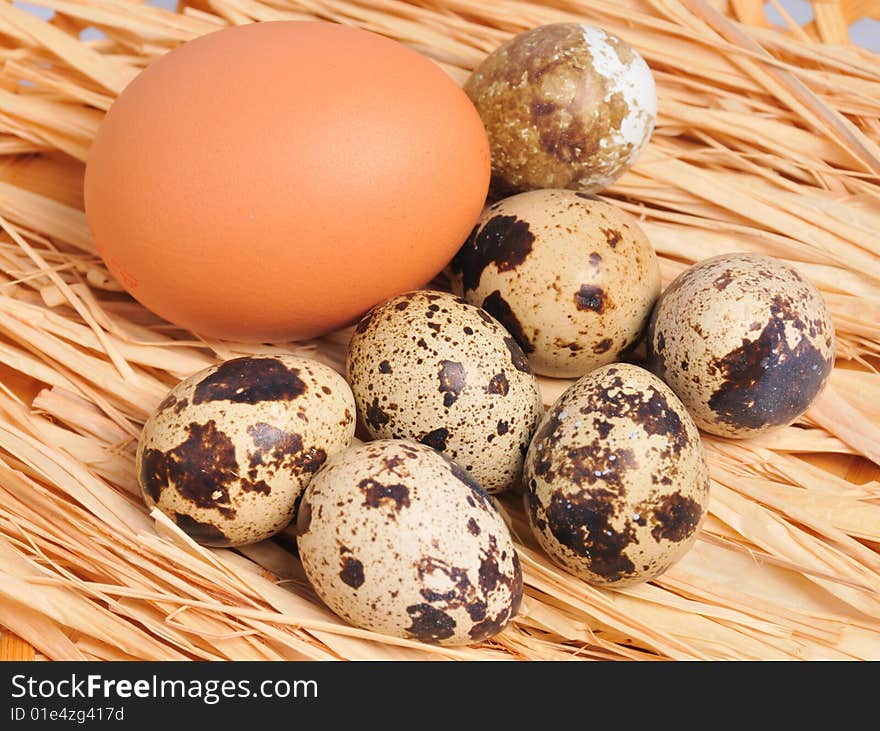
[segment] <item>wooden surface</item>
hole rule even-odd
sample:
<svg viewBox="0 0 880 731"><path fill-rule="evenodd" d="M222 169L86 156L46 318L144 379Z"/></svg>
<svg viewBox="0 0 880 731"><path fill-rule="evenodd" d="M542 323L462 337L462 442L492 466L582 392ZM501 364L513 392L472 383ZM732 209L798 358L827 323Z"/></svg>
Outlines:
<svg viewBox="0 0 880 731"><path fill-rule="evenodd" d="M81 178L82 174L81 164L59 153L44 156L0 157L0 179L53 196L59 201L76 206L82 206ZM815 11L815 20L803 27L802 31L815 38L832 43L848 43L847 27L853 22L864 17L880 18L880 0L818 0L812 3ZM813 464L857 484L880 479L880 468L862 457L847 455L820 454L803 457ZM0 626L0 660L32 661L39 658L34 648L10 632ZM769 27L764 11L764 0L730 0L726 8L741 21L760 26ZM0 382L29 402L44 385L26 378L6 367L0 365Z"/></svg>

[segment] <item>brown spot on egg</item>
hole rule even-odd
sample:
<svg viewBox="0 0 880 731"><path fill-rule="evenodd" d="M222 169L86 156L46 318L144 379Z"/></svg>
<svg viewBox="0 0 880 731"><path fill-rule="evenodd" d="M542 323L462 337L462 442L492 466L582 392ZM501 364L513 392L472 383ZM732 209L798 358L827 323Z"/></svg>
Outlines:
<svg viewBox="0 0 880 731"><path fill-rule="evenodd" d="M356 333L361 334L365 332L368 328L375 314L375 310L371 309L359 320L356 326L355 331Z"/></svg>
<svg viewBox="0 0 880 731"><path fill-rule="evenodd" d="M310 527L312 518L312 509L310 504L304 497L300 502L297 512L296 527L296 535L302 535L308 531Z"/></svg>
<svg viewBox="0 0 880 731"><path fill-rule="evenodd" d="M406 309L409 305L409 301L407 299L403 299L395 304L394 306L397 311L402 311Z"/></svg>
<svg viewBox="0 0 880 731"><path fill-rule="evenodd" d="M554 476L562 477L577 485L587 484L592 485L599 481L612 486L621 494L624 488L622 477L625 471L639 469L633 450L626 448L613 448L595 438L590 444L570 449L566 452L566 459L557 466Z"/></svg>
<svg viewBox="0 0 880 731"><path fill-rule="evenodd" d="M489 219L481 228L476 227L469 238L452 260L451 268L454 273L461 274L464 290L475 290L479 285L482 273L487 266L493 263L499 272L513 270L522 263L531 251L534 238L527 222L518 219L514 216L496 215Z"/></svg>
<svg viewBox="0 0 880 731"><path fill-rule="evenodd" d="M360 481L358 486L364 495L363 506L373 508L379 508L383 506L390 506L393 512L399 512L404 508L410 507L409 489L403 484L383 484L372 478L367 478Z"/></svg>
<svg viewBox="0 0 880 731"><path fill-rule="evenodd" d="M547 101L535 100L530 104L530 109L533 119L535 119L552 113L557 110L558 106L554 101Z"/></svg>
<svg viewBox="0 0 880 731"><path fill-rule="evenodd" d="M597 431L599 435L602 439L606 438L613 428L613 424L610 422L603 419L596 418L593 422L593 426Z"/></svg>
<svg viewBox="0 0 880 731"><path fill-rule="evenodd" d="M511 586L512 601L511 605L510 618L513 618L518 612L521 605L523 594L523 578L520 561L515 550L512 556L513 571L514 570Z"/></svg>
<svg viewBox="0 0 880 731"><path fill-rule="evenodd" d="M555 441L561 422L559 418L559 413L557 409L552 409L548 417L542 423L534 436L535 443L546 447L551 442Z"/></svg>
<svg viewBox="0 0 880 731"><path fill-rule="evenodd" d="M490 543L490 547L482 556L478 574L480 588L484 595L487 595L494 591L499 585L506 585L510 583L510 578L500 569L497 545L497 541L494 536L489 536Z"/></svg>
<svg viewBox="0 0 880 731"><path fill-rule="evenodd" d="M682 496L680 492L662 496L659 502L651 511L656 524L651 530L651 534L658 542L663 539L674 542L678 542L688 539L698 527L702 514L702 509L699 503L689 497Z"/></svg>
<svg viewBox="0 0 880 731"><path fill-rule="evenodd" d="M596 354L601 354L606 352L610 349L613 342L611 338L604 338L593 346L593 352Z"/></svg>
<svg viewBox="0 0 880 731"><path fill-rule="evenodd" d="M568 496L559 491L553 492L547 512L547 527L558 542L579 556L589 559L589 570L610 582L635 572L635 566L624 551L635 539L635 531L627 520L623 529L616 529L611 523L616 514L617 497L611 492L602 488L588 492Z"/></svg>
<svg viewBox="0 0 880 731"><path fill-rule="evenodd" d="M514 338L526 354L534 351L534 347L525 334L519 321L507 302L501 295L500 290L495 290L483 300L482 307L501 323L504 327Z"/></svg>
<svg viewBox="0 0 880 731"><path fill-rule="evenodd" d="M742 345L714 362L724 378L721 386L710 397L708 404L719 420L734 427L753 429L787 424L802 413L821 389L833 366L833 361L824 357L811 343L807 337L802 337L794 348L790 347L786 338L784 321L773 315L755 340L742 339Z"/></svg>
<svg viewBox="0 0 880 731"><path fill-rule="evenodd" d="M567 124L561 124L558 119L543 119L539 117L534 119L539 138L539 144L541 149L561 162L567 164L575 163L583 156L591 156L598 150L599 138L595 135L589 135L588 130L579 117L569 116Z"/></svg>
<svg viewBox="0 0 880 731"><path fill-rule="evenodd" d="M504 420L499 420L496 426L496 431L499 436L506 434L509 430L509 423Z"/></svg>
<svg viewBox="0 0 880 731"><path fill-rule="evenodd" d="M559 338L555 338L554 345L558 348L562 350L566 349L570 351L573 357L584 348L581 345L575 342L567 342Z"/></svg>
<svg viewBox="0 0 880 731"><path fill-rule="evenodd" d="M242 357L226 361L196 385L193 395L193 404L224 400L236 403L256 404L265 401L290 401L303 394L306 389L306 384L299 376L299 369L286 367L279 359L265 358Z"/></svg>
<svg viewBox="0 0 880 731"><path fill-rule="evenodd" d="M174 512L174 521L180 529L196 541L202 545L222 547L230 544L229 538L215 525L197 520L186 513Z"/></svg>
<svg viewBox="0 0 880 731"><path fill-rule="evenodd" d="M669 440L671 449L677 454L690 443L686 429L677 411L671 407L664 395L653 388L649 388L650 396L645 400L646 393L637 394L625 400L630 408L629 417L649 434L667 436Z"/></svg>
<svg viewBox="0 0 880 731"><path fill-rule="evenodd" d="M365 582L364 568L362 562L351 555L342 555L341 562L342 567L339 573L340 579L347 585L357 590Z"/></svg>
<svg viewBox="0 0 880 731"><path fill-rule="evenodd" d="M386 456L382 456L382 462L386 471L388 471L395 475L399 475L397 468L402 466L404 463L404 458L399 455L394 455L390 457ZM408 474L404 469L403 474Z"/></svg>
<svg viewBox="0 0 880 731"><path fill-rule="evenodd" d="M619 230L604 227L599 229L605 237L607 245L614 250L623 238Z"/></svg>
<svg viewBox="0 0 880 731"><path fill-rule="evenodd" d="M378 397L374 397L373 401L367 405L365 417L369 425L375 430L376 430L388 423L390 418L380 406Z"/></svg>
<svg viewBox="0 0 880 731"><path fill-rule="evenodd" d="M656 341L656 349L658 353L662 353L665 349L665 337L662 331L657 334Z"/></svg>
<svg viewBox="0 0 880 731"><path fill-rule="evenodd" d="M487 393L505 396L509 393L509 384L504 372L502 371L492 377L487 388Z"/></svg>
<svg viewBox="0 0 880 731"><path fill-rule="evenodd" d="M473 622L480 622L486 617L487 604L483 600L476 599L471 603L464 607Z"/></svg>
<svg viewBox="0 0 880 731"><path fill-rule="evenodd" d="M428 432L417 440L441 452L445 450L447 446L447 441L449 437L449 430L445 428L441 427Z"/></svg>
<svg viewBox="0 0 880 731"><path fill-rule="evenodd" d="M378 368L379 372L383 374L390 374L393 372L390 364L387 359L381 361Z"/></svg>
<svg viewBox="0 0 880 731"><path fill-rule="evenodd" d="M472 517L468 519L467 526L468 530L470 534L476 536L480 535L481 530L476 520Z"/></svg>
<svg viewBox="0 0 880 731"><path fill-rule="evenodd" d="M733 272L729 269L728 269L716 278L713 282L714 287L719 291L723 291L733 280Z"/></svg>
<svg viewBox="0 0 880 731"><path fill-rule="evenodd" d="M478 600L476 592L469 579L465 569L447 564L445 561L432 557L424 557L418 562L417 571L421 582L428 585L420 589L420 595L428 602L433 605L441 605L440 608L447 610L463 607L478 614L480 604L482 604L482 612L485 613L485 603ZM445 591L437 591L430 586L437 586L450 587Z"/></svg>
<svg viewBox="0 0 880 731"><path fill-rule="evenodd" d="M574 295L574 302L578 310L584 311L590 310L600 314L604 312L606 304L607 296L603 289L598 286L583 284Z"/></svg>
<svg viewBox="0 0 880 731"><path fill-rule="evenodd" d="M415 638L423 642L434 642L446 639L453 635L456 625L454 618L427 603L422 603L409 606L405 609L411 620L411 625L405 630Z"/></svg>
<svg viewBox="0 0 880 731"><path fill-rule="evenodd" d="M240 477L234 444L226 434L218 429L213 419L204 424L192 423L187 426L188 438L176 447L164 452L149 449L144 451L140 477L142 487L150 496L159 495L164 488L172 484L181 496L199 507L218 510L224 517L231 518L237 513L230 503L229 486L237 483L244 491L267 492L271 489L263 482L251 482Z"/></svg>
<svg viewBox="0 0 880 731"><path fill-rule="evenodd" d="M161 450L151 449L145 449L141 459L141 467L139 477L139 481L144 491L154 502L158 503L163 489L168 486L168 476L165 455Z"/></svg>
<svg viewBox="0 0 880 731"><path fill-rule="evenodd" d="M522 350L513 337L505 337L504 342L510 354L513 366L519 371L524 373L531 374L532 372L527 359Z"/></svg>
<svg viewBox="0 0 880 731"><path fill-rule="evenodd" d="M301 473L314 473L323 465L328 456L324 449L313 447L305 450L301 435L285 431L264 422L259 422L248 427L247 431L257 449L249 455L249 470L248 475L252 480L256 479L258 466L264 466L276 469L286 468Z"/></svg>
<svg viewBox="0 0 880 731"><path fill-rule="evenodd" d="M513 613L507 609L503 609L497 613L494 617L488 617L482 621L474 625L469 631L470 638L475 642L481 642L491 637L496 635L504 629Z"/></svg>
<svg viewBox="0 0 880 731"><path fill-rule="evenodd" d="M524 494L524 502L532 523L540 532L546 531L547 523L543 516L544 511L540 501L534 491L535 485L531 484Z"/></svg>
<svg viewBox="0 0 880 731"><path fill-rule="evenodd" d="M173 393L169 393L159 404L156 410L159 411L163 411L172 407L177 403L177 399Z"/></svg>
<svg viewBox="0 0 880 731"><path fill-rule="evenodd" d="M466 374L464 366L458 362L447 360L441 360L438 377L440 382L439 391L444 394L444 406L448 408L455 403L466 384Z"/></svg>

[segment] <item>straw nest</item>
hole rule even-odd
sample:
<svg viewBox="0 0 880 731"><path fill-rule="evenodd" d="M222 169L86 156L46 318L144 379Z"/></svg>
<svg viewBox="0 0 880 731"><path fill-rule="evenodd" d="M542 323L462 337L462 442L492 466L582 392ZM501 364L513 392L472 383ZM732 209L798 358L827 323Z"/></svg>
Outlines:
<svg viewBox="0 0 880 731"><path fill-rule="evenodd" d="M880 348L880 58L856 47L819 43L815 34L833 34L840 3L821 2L823 22L785 32L738 23L722 13L729 3L697 0L549 0L545 3L486 0L203 0L174 13L123 0L30 0L56 11L46 23L4 1L0 6L0 167L0 386L0 621L48 658L161 659L665 659L880 658L880 483L871 462L880 463ZM659 254L665 283L693 261L729 251L760 251L793 263L824 291L839 334L838 362L826 393L799 423L756 441L736 442L706 438L712 473L711 513L691 554L657 581L621 591L595 589L555 568L532 542L516 499L499 501L519 542L527 592L520 615L503 634L480 646L450 650L391 639L345 625L319 604L291 552L289 536L238 550L207 550L193 543L160 514L147 514L136 486L133 455L140 425L176 380L222 359L255 352L254 346L201 340L160 321L123 294L95 254L81 206L82 164L102 115L118 92L150 61L187 40L233 23L313 17L357 25L400 40L429 55L459 81L490 51L515 32L547 22L578 19L603 26L638 47L655 71L661 102L658 129L642 159L606 195L640 218ZM348 331L312 342L274 345L267 349L311 354L341 369ZM569 382L543 380L544 401L551 402ZM78 34L93 25L107 38L84 43ZM741 1L729 5L744 18L760 4Z"/></svg>

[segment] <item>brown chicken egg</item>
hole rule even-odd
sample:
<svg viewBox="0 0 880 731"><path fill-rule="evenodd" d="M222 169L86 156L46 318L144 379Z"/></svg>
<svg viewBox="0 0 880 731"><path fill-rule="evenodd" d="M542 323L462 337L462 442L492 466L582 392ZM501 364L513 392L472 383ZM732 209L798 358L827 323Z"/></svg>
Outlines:
<svg viewBox="0 0 880 731"><path fill-rule="evenodd" d="M667 382L683 402L701 429L724 437L747 438L791 423L806 411L823 389L834 363L835 338L834 327L824 301L818 290L792 267L772 257L743 253L713 257L686 270L665 289L652 316L648 338L649 368Z"/></svg>
<svg viewBox="0 0 880 731"><path fill-rule="evenodd" d="M709 485L708 469L698 429L673 391L650 372L631 364L606 365L589 373L567 389L547 413L530 446L525 465L526 507L530 525L540 545L560 566L593 584L621 586L653 579L664 572L691 548L706 511Z"/></svg>
<svg viewBox="0 0 880 731"><path fill-rule="evenodd" d="M212 546L235 546L256 542L272 536L290 523L303 488L330 455L350 445L355 430L355 405L350 389L342 377L322 363L290 354L236 358L195 374L174 387L145 424L137 449L136 472L147 506L159 508L197 542Z"/></svg>
<svg viewBox="0 0 880 731"><path fill-rule="evenodd" d="M617 360L640 341L660 290L660 275L656 253L635 219L624 211L587 193L546 189L511 196L486 208L472 233L450 265L454 290L498 319L516 339L536 373L553 377L578 377L599 366Z"/></svg>
<svg viewBox="0 0 880 731"><path fill-rule="evenodd" d="M85 210L96 248L119 283L144 306L173 323L205 337L254 342L281 342L319 336L350 324L376 303L428 282L443 268L472 227L484 204L490 177L489 144L479 116L461 87L430 58L393 39L344 23L281 20L231 25L168 49L164 43L149 54L151 63L117 96L91 144L84 182Z"/></svg>
<svg viewBox="0 0 880 731"><path fill-rule="evenodd" d="M306 489L297 516L297 544L304 569L317 594L334 612L352 624L388 635L434 643L454 645L480 642L500 632L516 614L522 597L522 574L508 529L488 496L466 471L433 449L409 440L379 440L355 446L330 458Z"/></svg>
<svg viewBox="0 0 880 731"><path fill-rule="evenodd" d="M517 482L521 474L523 457L543 409L537 382L519 345L502 326L486 312L447 292L416 291L402 294L371 310L359 323L350 342L347 359L348 376L365 429L375 438L410 438L448 454L491 493L502 491Z"/></svg>

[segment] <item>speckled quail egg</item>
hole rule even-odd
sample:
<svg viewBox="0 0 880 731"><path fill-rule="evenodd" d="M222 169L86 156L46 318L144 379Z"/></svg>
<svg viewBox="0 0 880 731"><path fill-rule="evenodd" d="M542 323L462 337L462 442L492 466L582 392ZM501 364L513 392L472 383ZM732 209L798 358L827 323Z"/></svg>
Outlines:
<svg viewBox="0 0 880 731"><path fill-rule="evenodd" d="M466 471L437 451L409 440L379 440L358 445L332 457L306 488L297 517L297 543L304 570L318 595L334 612L352 624L388 635L450 645L480 642L500 632L516 614L522 597L522 574L509 532L491 499Z"/></svg>
<svg viewBox="0 0 880 731"><path fill-rule="evenodd" d="M575 23L560 23L541 26L517 35L489 55L467 80L464 89L477 108L489 135L492 165L492 193L502 195L538 188L567 188L594 191L608 187L631 166L651 138L657 113L657 96L653 75L642 57L621 39L597 27Z"/></svg>
<svg viewBox="0 0 880 731"><path fill-rule="evenodd" d="M498 319L520 344L535 372L552 377L578 377L601 365L616 361L640 341L661 287L658 261L652 246L634 218L618 208L587 193L547 189L528 192L509 197L486 208L473 231L450 265L454 290Z"/></svg>
<svg viewBox="0 0 880 731"><path fill-rule="evenodd" d="M518 481L529 440L543 412L538 385L526 358L513 337L486 312L447 292L416 291L402 294L371 310L358 324L349 345L347 360L348 376L364 426L373 438L411 438L443 452L463 466L489 493L499 492Z"/></svg>
<svg viewBox="0 0 880 731"><path fill-rule="evenodd" d="M272 536L290 523L303 489L329 456L351 444L355 427L355 403L346 381L331 368L310 359L289 355L269 355L233 359L196 373L174 387L145 424L137 449L136 472L147 506L159 508L198 543L211 546L235 546L256 542Z"/></svg>
<svg viewBox="0 0 880 731"><path fill-rule="evenodd" d="M753 254L737 253L710 258L684 271L666 288L652 315L648 338L649 368L668 383L689 410L700 429L724 437L747 438L791 423L806 411L821 392L834 364L835 335L833 324L820 292L793 268L774 258Z"/></svg>
<svg viewBox="0 0 880 731"><path fill-rule="evenodd" d="M645 369L624 363L607 365L593 371L568 388L549 410L530 445L525 467L526 510L531 528L543 549L561 566L590 583L620 586L656 578L684 555L692 545L707 508L709 482L708 469L699 432L681 402L666 384Z"/></svg>

